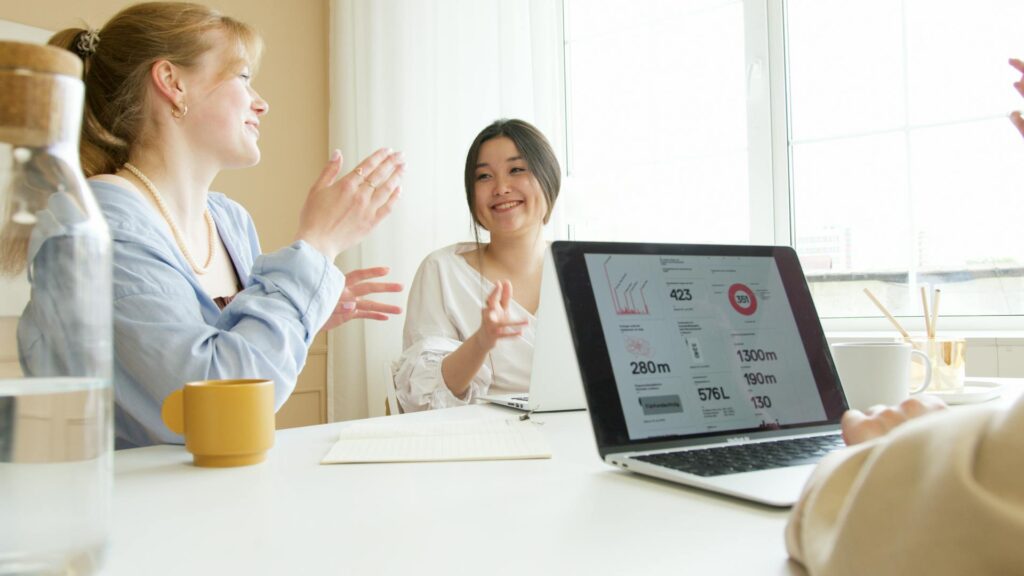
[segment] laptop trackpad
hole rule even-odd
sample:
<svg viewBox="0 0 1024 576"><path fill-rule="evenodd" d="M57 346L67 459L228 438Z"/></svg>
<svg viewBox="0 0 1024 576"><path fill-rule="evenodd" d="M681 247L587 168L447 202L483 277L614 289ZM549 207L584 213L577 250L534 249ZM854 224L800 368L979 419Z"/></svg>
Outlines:
<svg viewBox="0 0 1024 576"><path fill-rule="evenodd" d="M704 479L723 492L777 506L791 506L797 501L807 480L815 468L814 464L795 466L721 476Z"/></svg>

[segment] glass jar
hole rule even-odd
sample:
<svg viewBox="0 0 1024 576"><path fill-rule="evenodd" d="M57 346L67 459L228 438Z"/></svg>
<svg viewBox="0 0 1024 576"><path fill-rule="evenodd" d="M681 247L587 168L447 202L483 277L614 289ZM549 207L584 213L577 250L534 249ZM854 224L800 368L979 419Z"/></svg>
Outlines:
<svg viewBox="0 0 1024 576"><path fill-rule="evenodd" d="M0 574L91 574L100 571L109 531L113 449L112 388L111 242L109 231L79 165L79 142L84 96L81 60L68 51L45 46L0 41L0 272L3 276L0 313L0 433ZM29 301L20 311L8 311L23 290ZM12 349L16 324L17 352Z"/></svg>

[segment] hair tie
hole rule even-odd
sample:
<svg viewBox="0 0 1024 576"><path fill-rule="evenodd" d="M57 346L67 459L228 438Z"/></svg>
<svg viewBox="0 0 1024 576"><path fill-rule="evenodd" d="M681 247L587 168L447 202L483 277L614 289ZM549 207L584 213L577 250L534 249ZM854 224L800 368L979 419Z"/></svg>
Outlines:
<svg viewBox="0 0 1024 576"><path fill-rule="evenodd" d="M86 29L79 33L79 34L76 46L76 51L83 59L94 54L96 51L100 38L98 31L95 29Z"/></svg>

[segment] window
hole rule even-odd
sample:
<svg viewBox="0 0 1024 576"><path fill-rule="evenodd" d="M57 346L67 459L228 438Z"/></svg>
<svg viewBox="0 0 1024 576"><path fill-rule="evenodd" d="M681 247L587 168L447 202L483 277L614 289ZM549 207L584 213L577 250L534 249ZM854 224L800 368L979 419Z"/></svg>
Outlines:
<svg viewBox="0 0 1024 576"><path fill-rule="evenodd" d="M666 242L746 242L750 236L746 67L743 1L702 0L683 2L672 0L611 1L565 0L566 60L569 141L568 180L576 203L569 208L574 238Z"/></svg>
<svg viewBox="0 0 1024 576"><path fill-rule="evenodd" d="M1011 316L1024 314L1024 226L1020 226L1024 144L1005 114L1023 106L1010 84L1014 77L1006 58L1024 55L1024 3L1017 0L861 0L643 0L621 1L564 0L567 103L568 179L575 201L565 219L576 238L711 243L789 241L800 254L822 317L881 317L861 289L870 288L898 315L920 315L919 285L942 287L942 316Z"/></svg>
<svg viewBox="0 0 1024 576"><path fill-rule="evenodd" d="M786 3L794 237L814 292L817 307L823 316L863 316L877 313L860 291L868 286L898 315L920 315L919 284L941 286L943 315L1024 315L1024 227L1019 225L1022 187L1018 175L1024 167L1024 143L1005 115L1021 105L1010 84L1014 74L1005 61L1024 50L1018 23L1024 20L1024 3L1014 0L957 1L913 0L790 0Z"/></svg>

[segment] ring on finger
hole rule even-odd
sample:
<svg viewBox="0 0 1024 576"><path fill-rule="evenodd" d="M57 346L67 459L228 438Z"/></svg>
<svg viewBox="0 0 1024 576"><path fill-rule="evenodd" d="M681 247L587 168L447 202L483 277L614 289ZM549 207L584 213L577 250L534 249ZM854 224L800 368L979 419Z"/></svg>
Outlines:
<svg viewBox="0 0 1024 576"><path fill-rule="evenodd" d="M355 174L361 178L365 177L364 176L363 168L360 166L355 169Z"/></svg>
<svg viewBox="0 0 1024 576"><path fill-rule="evenodd" d="M370 190L375 190L377 186L378 185L376 185L368 180L364 180L364 183L370 187L372 189Z"/></svg>

